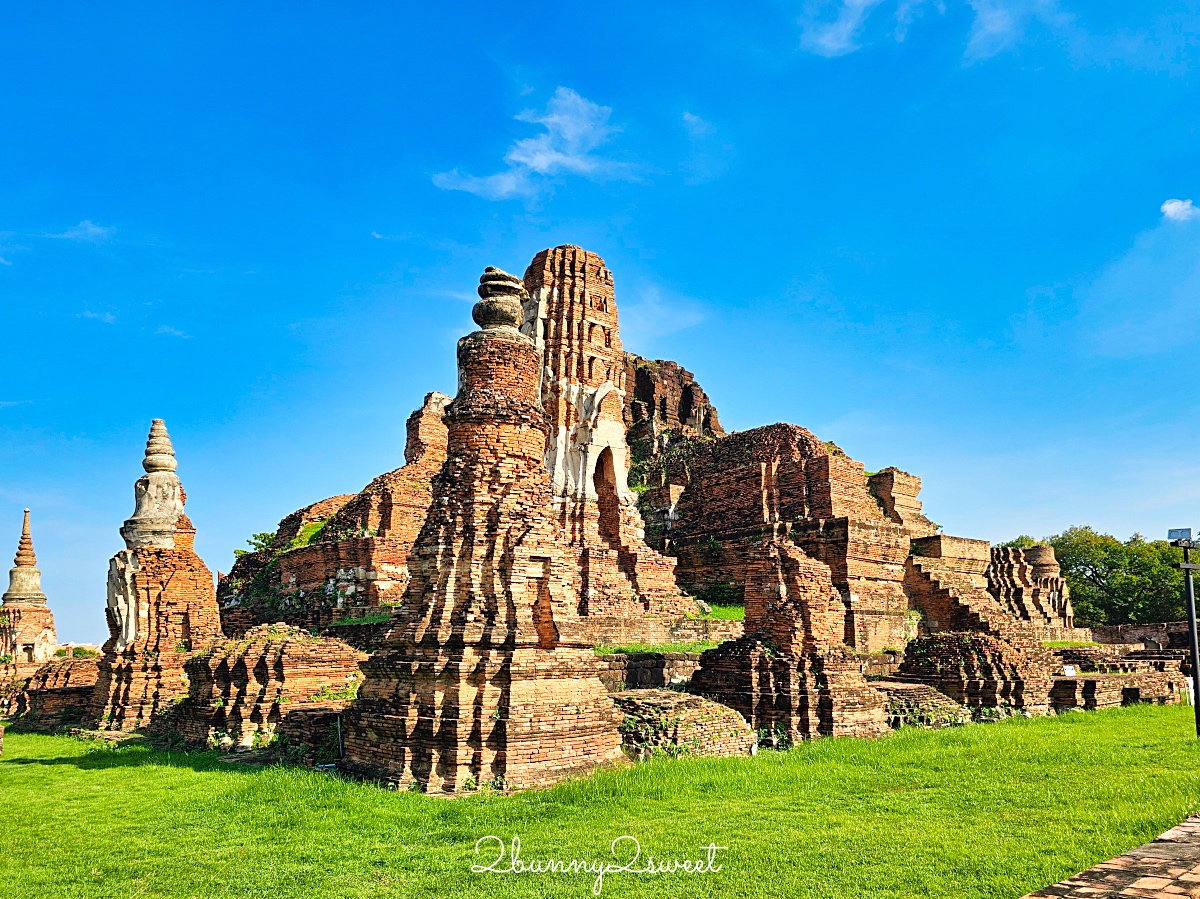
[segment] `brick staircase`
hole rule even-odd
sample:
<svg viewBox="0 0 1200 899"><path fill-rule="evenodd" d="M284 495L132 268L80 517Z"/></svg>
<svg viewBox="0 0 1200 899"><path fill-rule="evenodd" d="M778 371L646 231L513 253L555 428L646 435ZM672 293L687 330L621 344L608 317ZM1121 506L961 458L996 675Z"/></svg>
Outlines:
<svg viewBox="0 0 1200 899"><path fill-rule="evenodd" d="M971 631L984 633L1002 640L1051 671L1059 667L1054 655L1042 645L1034 625L1018 618L986 590L987 582L983 576L952 569L942 559L910 555L906 563L905 585L919 609L925 612L932 628L941 631Z"/></svg>

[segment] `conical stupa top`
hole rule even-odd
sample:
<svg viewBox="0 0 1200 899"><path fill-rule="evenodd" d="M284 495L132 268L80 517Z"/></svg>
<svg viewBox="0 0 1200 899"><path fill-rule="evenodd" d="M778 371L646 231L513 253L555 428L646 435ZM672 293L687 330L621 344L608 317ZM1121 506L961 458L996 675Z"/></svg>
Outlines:
<svg viewBox="0 0 1200 899"><path fill-rule="evenodd" d="M173 472L178 468L173 447L163 419L153 419L149 434L143 465L144 470L148 473L159 471Z"/></svg>
<svg viewBox="0 0 1200 899"><path fill-rule="evenodd" d="M25 508L23 527L14 561L17 568L36 568L36 558L30 532L30 510Z"/></svg>
<svg viewBox="0 0 1200 899"><path fill-rule="evenodd" d="M9 572L9 587L0 599L4 605L17 604L26 606L45 607L46 598L41 589L40 572L36 566L36 559L30 533L30 524L29 509L24 511L24 522L15 560L15 566Z"/></svg>

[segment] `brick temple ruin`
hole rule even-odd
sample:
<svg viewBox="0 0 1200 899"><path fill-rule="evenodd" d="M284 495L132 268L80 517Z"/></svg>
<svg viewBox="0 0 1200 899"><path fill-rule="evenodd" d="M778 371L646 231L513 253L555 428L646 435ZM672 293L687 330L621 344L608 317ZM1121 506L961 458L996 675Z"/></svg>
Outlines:
<svg viewBox="0 0 1200 899"><path fill-rule="evenodd" d="M1066 583L1050 546L1019 549L946 534L923 513L920 478L891 466L871 473L839 447L792 423L726 434L711 398L681 364L627 354L621 342L613 274L598 255L565 245L537 254L521 278L490 267L480 280L474 330L459 341L457 393L430 392L408 421L404 463L356 492L314 502L285 517L269 540L241 556L217 585L196 552L172 445L162 421L152 423L133 515L120 530L126 546L110 562L106 616L111 634L98 661L44 658L54 638L26 526L1 612L8 655L33 654L24 689L11 702L31 724L58 725L82 719L106 729L157 729L193 746L260 748L281 737L311 760L337 761L348 772L412 789L456 795L482 786L534 787L656 750L736 754L822 736L877 736L902 725L943 726L977 719L1178 700L1186 671L1176 632L1077 628ZM595 650L629 643L664 644L663 650L613 655ZM712 617L708 604L744 606L744 621ZM692 640L718 644L701 653L670 650ZM48 621L50 643L28 635Z"/></svg>

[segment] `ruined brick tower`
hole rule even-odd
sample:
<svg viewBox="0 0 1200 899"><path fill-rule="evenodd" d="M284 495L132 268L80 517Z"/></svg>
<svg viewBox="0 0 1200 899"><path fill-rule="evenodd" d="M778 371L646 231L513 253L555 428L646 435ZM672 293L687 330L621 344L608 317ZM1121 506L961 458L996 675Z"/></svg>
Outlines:
<svg viewBox="0 0 1200 899"><path fill-rule="evenodd" d="M620 340L612 274L599 256L569 244L538 253L527 270L523 281L528 292L522 332L532 337L545 359L540 378L540 394L551 426L544 460L551 479L557 516L577 561L576 584L581 613L594 616L654 613L677 615L695 611L695 603L679 591L674 578L674 562L646 546L644 525L629 485L624 401L627 379L625 358Z"/></svg>
<svg viewBox="0 0 1200 899"><path fill-rule="evenodd" d="M175 454L163 420L153 420L143 462L146 474L135 483L135 514L120 528L126 547L109 561L106 616L111 636L104 646L93 703L100 727L129 731L147 723L166 703L187 694L187 680L183 665L191 651L207 648L222 636L212 574L194 551L195 530L183 509L187 497L177 475Z"/></svg>
<svg viewBox="0 0 1200 899"><path fill-rule="evenodd" d="M0 657L9 657L14 665L39 665L53 659L57 647L56 634L53 617L41 588L40 571L37 567L30 529L30 510L25 508L22 531L13 567L9 573L9 588L3 595L0 607Z"/></svg>
<svg viewBox="0 0 1200 899"><path fill-rule="evenodd" d="M621 757L615 710L595 672L590 642L580 629L574 582L574 558L557 523L551 481L544 464L549 426L541 405L541 355L535 341L518 330L526 292L519 279L490 267L482 278L473 318L481 329L459 340L459 390L444 416L448 429L447 460L435 483L430 513L409 557L410 583L385 645L363 666L366 676L357 701L345 714L345 765L350 770L404 786L445 793L468 790L491 781L519 787L542 785Z"/></svg>

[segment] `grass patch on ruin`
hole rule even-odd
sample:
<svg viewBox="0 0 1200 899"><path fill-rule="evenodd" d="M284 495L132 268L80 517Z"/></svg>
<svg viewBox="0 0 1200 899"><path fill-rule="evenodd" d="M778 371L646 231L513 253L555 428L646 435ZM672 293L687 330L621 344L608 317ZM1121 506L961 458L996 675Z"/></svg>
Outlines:
<svg viewBox="0 0 1200 899"><path fill-rule="evenodd" d="M731 620L745 620L745 605L740 603L730 603L708 602L710 612L703 614L688 614L687 618L701 620L708 619Z"/></svg>
<svg viewBox="0 0 1200 899"><path fill-rule="evenodd" d="M730 604L710 603L711 613L703 617L725 620L744 620L745 616L745 609L744 605L738 604Z"/></svg>
<svg viewBox="0 0 1200 899"><path fill-rule="evenodd" d="M906 730L879 740L827 740L739 759L661 758L539 791L507 796L488 794L450 801L378 788L300 769L226 765L212 752L186 753L87 745L71 738L8 734L0 770L5 825L0 829L0 896L19 897L338 897L589 897L591 876L471 874L475 842L480 836L521 837L523 859L606 859L611 840L629 833L658 858L694 855L702 842L728 846L722 872L704 877L609 875L603 897L799 897L805 899L1016 897L1148 841L1200 807L1200 749L1188 707L1134 707L932 731Z"/></svg>
<svg viewBox="0 0 1200 899"><path fill-rule="evenodd" d="M393 611L389 610L385 612L377 612L361 617L346 617L332 622L327 626L334 627L377 624L389 622L393 616Z"/></svg>
<svg viewBox="0 0 1200 899"><path fill-rule="evenodd" d="M1092 641L1042 641L1042 645L1047 648L1057 649L1087 647L1095 647L1103 644Z"/></svg>
<svg viewBox="0 0 1200 899"><path fill-rule="evenodd" d="M698 653L715 648L720 644L712 641L691 641L685 642L653 644L647 643L634 643L617 646L598 645L594 647L594 652L598 655L643 653Z"/></svg>

